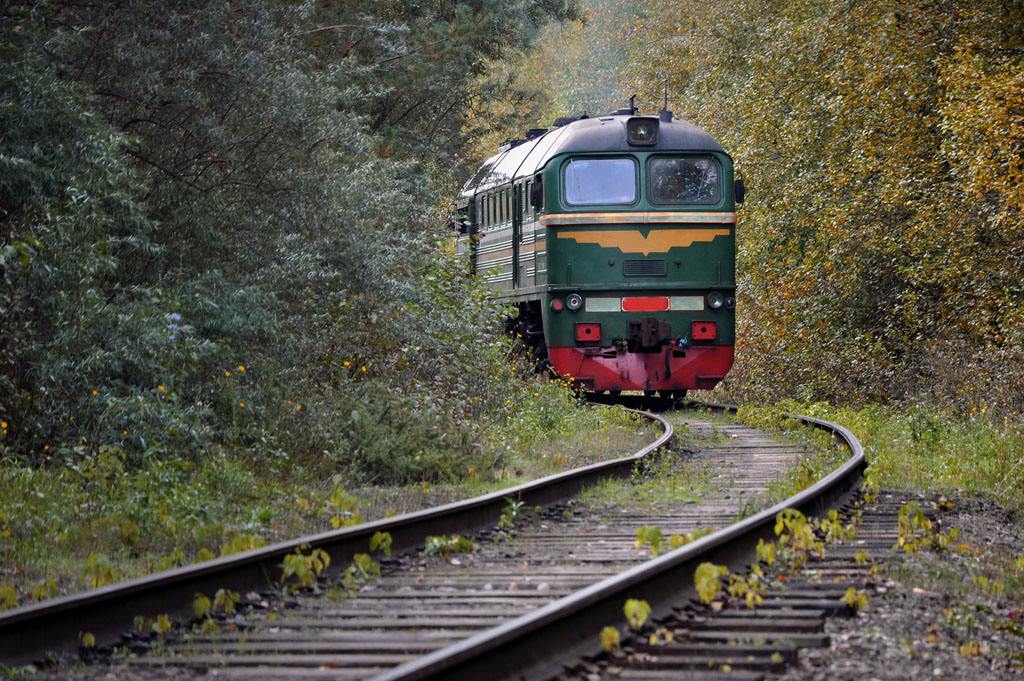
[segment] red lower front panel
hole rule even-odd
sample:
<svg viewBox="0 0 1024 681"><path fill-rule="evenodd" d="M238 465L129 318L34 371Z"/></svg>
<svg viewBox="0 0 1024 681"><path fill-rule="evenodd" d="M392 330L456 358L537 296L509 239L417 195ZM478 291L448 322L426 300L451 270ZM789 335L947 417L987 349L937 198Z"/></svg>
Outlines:
<svg viewBox="0 0 1024 681"><path fill-rule="evenodd" d="M648 353L634 353L613 348L548 347L548 358L554 369L561 375L569 375L590 390L682 390L711 389L726 376L733 363L734 346L715 346L679 348L665 346L659 351Z"/></svg>

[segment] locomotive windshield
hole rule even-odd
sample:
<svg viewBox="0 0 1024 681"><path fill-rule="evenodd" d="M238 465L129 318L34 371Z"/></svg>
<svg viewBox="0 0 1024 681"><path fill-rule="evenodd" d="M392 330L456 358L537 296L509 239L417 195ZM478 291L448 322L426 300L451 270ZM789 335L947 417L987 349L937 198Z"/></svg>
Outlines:
<svg viewBox="0 0 1024 681"><path fill-rule="evenodd" d="M649 164L649 183L650 199L653 203L666 204L716 204L720 198L720 170L717 161L711 157L654 157Z"/></svg>
<svg viewBox="0 0 1024 681"><path fill-rule="evenodd" d="M630 158L605 158L603 159L571 159L565 168L564 175L566 203L576 205L599 204L630 204L636 201L636 162Z"/></svg>

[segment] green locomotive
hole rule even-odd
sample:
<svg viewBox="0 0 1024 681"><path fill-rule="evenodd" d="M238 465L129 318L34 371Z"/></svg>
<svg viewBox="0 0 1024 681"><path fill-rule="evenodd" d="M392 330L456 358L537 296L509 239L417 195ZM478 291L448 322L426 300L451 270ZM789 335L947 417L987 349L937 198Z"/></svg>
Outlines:
<svg viewBox="0 0 1024 681"><path fill-rule="evenodd" d="M632 106L605 116L558 120L553 129L528 130L525 140L508 141L465 185L458 200L459 246L501 301L518 306L517 328L559 374L569 376L590 391L640 390L680 395L691 389L710 389L723 379L733 364L735 335L735 204L743 202L743 182L734 182L732 160L708 133L663 111L657 116L637 115Z"/></svg>

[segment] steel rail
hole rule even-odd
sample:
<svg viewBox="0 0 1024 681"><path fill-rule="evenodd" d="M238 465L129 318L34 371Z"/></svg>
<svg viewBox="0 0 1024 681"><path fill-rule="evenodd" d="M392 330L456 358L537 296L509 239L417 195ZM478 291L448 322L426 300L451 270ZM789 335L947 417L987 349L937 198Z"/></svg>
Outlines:
<svg viewBox="0 0 1024 681"><path fill-rule="evenodd" d="M693 576L698 564L708 561L725 565L734 571L751 562L758 539L774 538L775 516L784 509L794 508L809 516L819 514L856 489L867 463L861 444L849 430L837 424L808 416L790 415L805 424L831 433L851 454L843 464L810 487L753 516L746 518L703 538L549 604L520 617L378 675L372 681L456 681L549 679L564 665L595 651L601 627L624 624L623 603L628 598L644 599L651 604L654 618L668 615L681 598L694 596ZM718 411L736 412L732 405L695 403L700 407Z"/></svg>
<svg viewBox="0 0 1024 681"><path fill-rule="evenodd" d="M82 633L91 633L99 646L116 643L138 615L151 617L163 613L179 617L192 615L191 603L196 593L212 594L221 587L244 593L278 583L283 558L301 548L320 548L330 555L333 572L343 569L357 552L369 553L369 541L376 532L391 533L393 552L420 547L428 535L467 533L495 525L511 497L531 505L544 505L570 498L583 488L605 478L629 476L636 462L667 444L673 438L672 424L658 415L637 410L630 410L660 425L663 433L653 442L630 455L549 476L470 499L327 532L307 535L261 548L57 598L0 613L0 664L17 665L40 661L51 655L64 655L77 651Z"/></svg>

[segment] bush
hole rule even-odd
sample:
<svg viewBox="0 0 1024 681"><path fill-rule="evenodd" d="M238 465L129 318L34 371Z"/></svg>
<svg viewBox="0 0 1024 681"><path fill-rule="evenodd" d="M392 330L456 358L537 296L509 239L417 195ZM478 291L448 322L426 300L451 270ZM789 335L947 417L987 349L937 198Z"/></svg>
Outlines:
<svg viewBox="0 0 1024 681"><path fill-rule="evenodd" d="M510 342L499 334L501 315L452 249L444 224L449 197L463 168L453 161L467 142L462 129L469 112L452 104L471 100L487 65L527 43L541 22L573 14L573 6L539 0L426 7L354 2L334 7L256 2L140 3L119 7L62 2L14 4L0 19L0 49L10 66L0 78L4 115L0 137L1 313L9 330L0 341L0 416L4 420L3 453L34 464L58 459L78 466L107 446L119 449L129 470L153 459L196 458L221 449L246 453L255 461L288 459L319 471L342 469L357 480L387 482L450 477L481 463L481 433L530 408L528 399L507 410L503 396L516 393L523 373L509 362Z"/></svg>

